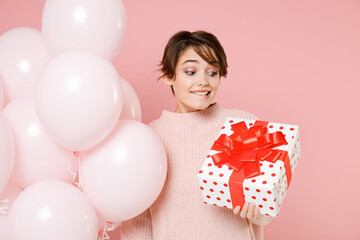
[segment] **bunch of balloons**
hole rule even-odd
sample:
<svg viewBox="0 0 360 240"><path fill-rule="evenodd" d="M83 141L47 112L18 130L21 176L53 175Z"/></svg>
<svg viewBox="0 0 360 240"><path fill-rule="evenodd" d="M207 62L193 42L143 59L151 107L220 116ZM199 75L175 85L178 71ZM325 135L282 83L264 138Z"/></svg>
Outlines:
<svg viewBox="0 0 360 240"><path fill-rule="evenodd" d="M167 167L165 150L159 138L150 128L141 122L141 112L139 100L134 90L128 82L119 76L113 62L118 56L125 38L126 26L126 13L122 0L47 0L43 8L42 21L42 31L30 28L14 28L0 35L0 227L0 239L27 240L92 240L106 238L97 232L106 227L108 223L116 224L134 217L146 210L155 200L161 192L166 176Z"/></svg>

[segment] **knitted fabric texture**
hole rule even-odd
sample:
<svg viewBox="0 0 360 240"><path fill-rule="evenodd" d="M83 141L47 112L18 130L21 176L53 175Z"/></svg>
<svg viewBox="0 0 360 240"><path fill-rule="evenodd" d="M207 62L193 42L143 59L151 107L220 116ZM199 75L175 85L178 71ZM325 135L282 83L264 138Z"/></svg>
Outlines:
<svg viewBox="0 0 360 240"><path fill-rule="evenodd" d="M219 132L222 125L227 117L257 119L254 115L244 111L236 110L222 109L220 105L216 103L205 110L187 113L175 113L164 110L160 118L150 123L149 126L156 132L163 142L167 154L168 170L166 182L160 195L153 205L146 211L137 217L122 223L121 240L132 239L139 239L143 240L152 239L157 240L164 239L169 240L174 239L224 239L251 240L251 228L256 240L264 238L262 226L254 225L250 226L247 220L233 214L232 210L204 204L202 199L197 177L198 172L204 160Z"/></svg>

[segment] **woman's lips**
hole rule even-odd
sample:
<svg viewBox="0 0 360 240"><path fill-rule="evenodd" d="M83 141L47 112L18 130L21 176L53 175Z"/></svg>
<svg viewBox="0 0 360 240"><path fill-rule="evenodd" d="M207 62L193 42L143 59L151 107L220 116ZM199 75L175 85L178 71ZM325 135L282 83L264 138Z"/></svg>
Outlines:
<svg viewBox="0 0 360 240"><path fill-rule="evenodd" d="M210 91L194 91L190 92L192 93L199 96L205 96L209 95Z"/></svg>

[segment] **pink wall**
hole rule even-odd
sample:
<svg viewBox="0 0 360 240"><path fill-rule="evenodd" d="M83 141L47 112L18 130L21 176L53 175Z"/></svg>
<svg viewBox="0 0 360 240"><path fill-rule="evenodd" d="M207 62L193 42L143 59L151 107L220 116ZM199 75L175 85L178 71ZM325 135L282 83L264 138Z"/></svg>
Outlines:
<svg viewBox="0 0 360 240"><path fill-rule="evenodd" d="M216 100L224 107L242 109L255 113L260 119L301 125L302 157L279 217L273 220L265 229L266 239L300 239L360 239L359 218L360 181L358 177L360 166L359 155L355 151L358 147L359 141L355 139L360 132L356 124L360 122L359 103L360 103L360 2L356 0L307 0L299 1L277 0L272 1L194 0L171 1L165 0L149 1L124 0L128 15L128 29L127 38L121 55L115 63L120 75L130 82L138 94L142 105L143 119L146 123L158 117L164 108L174 110L175 102L169 89L155 79L160 75L156 71L164 47L169 37L178 30L191 30L204 29L216 34L227 52L229 65L229 75L222 83ZM0 0L0 34L13 27L25 26L40 29L43 0Z"/></svg>

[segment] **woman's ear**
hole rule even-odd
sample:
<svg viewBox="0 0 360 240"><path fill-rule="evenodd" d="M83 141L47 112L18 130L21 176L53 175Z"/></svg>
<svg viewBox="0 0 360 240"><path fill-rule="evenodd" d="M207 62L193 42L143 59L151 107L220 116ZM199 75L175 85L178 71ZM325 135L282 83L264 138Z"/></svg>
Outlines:
<svg viewBox="0 0 360 240"><path fill-rule="evenodd" d="M170 79L166 77L163 77L162 79L164 83L170 86L172 86L174 81L174 79Z"/></svg>

